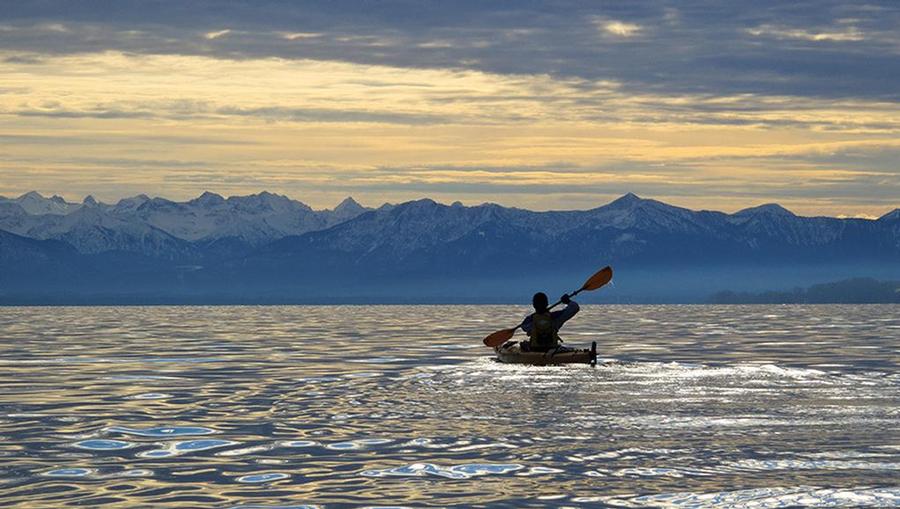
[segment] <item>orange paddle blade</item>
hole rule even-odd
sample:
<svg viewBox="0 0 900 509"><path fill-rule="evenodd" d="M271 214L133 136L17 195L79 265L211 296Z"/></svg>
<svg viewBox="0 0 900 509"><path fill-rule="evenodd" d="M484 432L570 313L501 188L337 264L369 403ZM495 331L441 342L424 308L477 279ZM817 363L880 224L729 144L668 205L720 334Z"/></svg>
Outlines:
<svg viewBox="0 0 900 509"><path fill-rule="evenodd" d="M501 345L512 338L515 332L518 327L517 328L507 329L501 330L493 333L486 337L483 341L486 346L491 347L495 347Z"/></svg>
<svg viewBox="0 0 900 509"><path fill-rule="evenodd" d="M588 279L582 287L581 290L591 291L599 288L607 284L612 279L613 273L611 266L607 266L596 273Z"/></svg>

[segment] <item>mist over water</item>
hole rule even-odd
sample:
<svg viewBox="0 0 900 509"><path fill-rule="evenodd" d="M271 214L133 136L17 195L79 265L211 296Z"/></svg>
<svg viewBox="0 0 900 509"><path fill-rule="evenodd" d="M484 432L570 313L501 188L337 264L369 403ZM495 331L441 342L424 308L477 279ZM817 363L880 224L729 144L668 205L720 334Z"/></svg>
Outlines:
<svg viewBox="0 0 900 509"><path fill-rule="evenodd" d="M0 308L0 505L47 507L361 507L380 506L603 507L669 506L673 507L900 506L900 306L586 306L561 334L574 347L597 341L601 366L532 367L498 364L480 341L487 333L516 324L529 309L515 306L352 306Z"/></svg>

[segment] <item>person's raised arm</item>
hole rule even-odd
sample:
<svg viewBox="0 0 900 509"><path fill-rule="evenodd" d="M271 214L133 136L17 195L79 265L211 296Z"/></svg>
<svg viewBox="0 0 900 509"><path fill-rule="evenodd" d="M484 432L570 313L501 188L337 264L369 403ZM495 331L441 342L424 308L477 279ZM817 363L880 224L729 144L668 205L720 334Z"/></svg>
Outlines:
<svg viewBox="0 0 900 509"><path fill-rule="evenodd" d="M557 330L567 321L577 314L580 308L577 302L571 300L568 294L564 294L560 300L567 305L563 310L552 313L553 323Z"/></svg>

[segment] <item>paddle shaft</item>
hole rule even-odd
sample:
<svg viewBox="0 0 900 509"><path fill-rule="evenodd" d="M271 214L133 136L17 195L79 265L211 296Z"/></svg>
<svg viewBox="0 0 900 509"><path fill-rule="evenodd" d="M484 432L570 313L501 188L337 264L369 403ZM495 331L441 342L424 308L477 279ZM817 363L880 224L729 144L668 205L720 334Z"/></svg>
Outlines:
<svg viewBox="0 0 900 509"><path fill-rule="evenodd" d="M569 295L570 298L574 297L579 293L585 289L583 287L579 289L570 294ZM548 310L550 310L562 303L561 299L548 308Z"/></svg>

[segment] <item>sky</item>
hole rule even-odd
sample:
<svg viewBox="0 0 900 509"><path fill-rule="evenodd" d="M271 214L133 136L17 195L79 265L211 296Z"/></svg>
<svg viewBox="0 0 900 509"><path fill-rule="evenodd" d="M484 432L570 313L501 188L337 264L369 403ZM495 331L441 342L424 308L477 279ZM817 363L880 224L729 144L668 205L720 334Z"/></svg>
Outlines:
<svg viewBox="0 0 900 509"><path fill-rule="evenodd" d="M139 193L185 200L207 190L228 196L267 191L285 194L316 207L331 207L350 194L366 206L426 197L469 204L492 202L537 210L594 208L628 192L686 207L730 211L774 201L802 214L877 217L900 205L900 2L890 1L562 1L359 1L199 0L190 1L0 0L0 195L13 196L32 190L78 200L89 194L109 203Z"/></svg>

